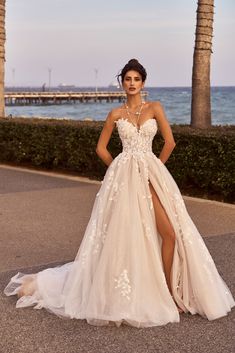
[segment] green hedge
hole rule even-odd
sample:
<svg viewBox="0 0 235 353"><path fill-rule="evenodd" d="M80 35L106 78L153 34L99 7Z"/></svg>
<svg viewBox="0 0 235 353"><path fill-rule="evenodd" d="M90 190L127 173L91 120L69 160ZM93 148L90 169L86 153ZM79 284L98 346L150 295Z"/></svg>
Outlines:
<svg viewBox="0 0 235 353"><path fill-rule="evenodd" d="M8 119L0 119L0 162L17 164L49 169L57 169L75 172L80 175L101 180L107 168L97 156L95 151L98 139L103 126L103 122L73 121L20 118ZM215 126L206 130L194 129L187 125L172 125L172 129L176 143L176 147L166 164L181 190L185 194L213 198L229 202L233 202L235 198L235 160L234 156L235 148L235 126ZM109 150L114 157L121 152L122 147L116 128L108 145ZM158 156L163 144L162 136L158 133L155 137L153 143L153 151Z"/></svg>

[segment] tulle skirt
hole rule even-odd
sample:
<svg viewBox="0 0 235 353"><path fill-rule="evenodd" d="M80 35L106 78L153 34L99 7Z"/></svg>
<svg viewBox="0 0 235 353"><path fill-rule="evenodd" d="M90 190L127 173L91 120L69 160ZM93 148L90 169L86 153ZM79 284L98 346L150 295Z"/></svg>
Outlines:
<svg viewBox="0 0 235 353"><path fill-rule="evenodd" d="M6 295L21 295L16 304L17 308L32 306L36 309L44 308L56 315L73 319L86 319L89 324L98 325L114 324L119 327L122 323L138 327L164 325L170 322L180 322L180 317L176 304L187 313L198 314L211 321L226 315L235 304L229 288L219 274L212 258L202 238L188 213L177 185L165 165L151 152L147 152L144 158L122 152L113 161L108 168L94 203L91 215L81 244L74 261L33 274L18 273L12 277L4 291ZM156 226L156 217L149 185L151 183L174 229L176 237L171 277L172 297L166 282L161 253L162 240Z"/></svg>

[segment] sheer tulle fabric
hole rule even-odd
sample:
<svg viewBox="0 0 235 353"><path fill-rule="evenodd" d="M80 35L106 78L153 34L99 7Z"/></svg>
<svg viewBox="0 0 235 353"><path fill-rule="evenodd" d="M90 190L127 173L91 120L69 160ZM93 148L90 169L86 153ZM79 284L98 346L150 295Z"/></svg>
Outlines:
<svg viewBox="0 0 235 353"><path fill-rule="evenodd" d="M174 299L185 312L193 314L197 313L209 320L214 320L227 314L235 304L232 294L217 270L214 262L203 240L188 213L178 187L166 167L152 152L152 141L157 131L156 119L148 119L139 130L126 119L120 119L116 122L124 150L112 162L107 171L95 200L90 219L75 260L69 263L28 275L17 273L10 281L4 291L6 295L22 295L16 302L16 308L32 306L36 309L44 308L57 315L69 318L86 319L89 324L98 325L114 324L119 327L123 323L137 327L145 327L163 325L172 322L179 322L180 318ZM174 301L166 284L161 254L161 238L157 231L151 193L149 187L150 181L153 186L174 228L176 239L171 277Z"/></svg>

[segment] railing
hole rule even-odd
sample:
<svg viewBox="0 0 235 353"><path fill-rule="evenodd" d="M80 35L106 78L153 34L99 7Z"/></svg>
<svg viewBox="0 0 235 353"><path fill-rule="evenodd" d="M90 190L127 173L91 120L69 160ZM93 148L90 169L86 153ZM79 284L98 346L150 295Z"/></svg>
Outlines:
<svg viewBox="0 0 235 353"><path fill-rule="evenodd" d="M80 92L5 92L5 101L6 105L20 105L43 104L53 104L66 102L67 103L75 103L76 101L85 102L92 101L92 100L96 101L100 101L105 100L108 102L112 102L114 100L118 100L120 101L126 97L125 92L107 91L89 92L84 91ZM142 97L146 97L148 94L148 92L144 91L141 93Z"/></svg>

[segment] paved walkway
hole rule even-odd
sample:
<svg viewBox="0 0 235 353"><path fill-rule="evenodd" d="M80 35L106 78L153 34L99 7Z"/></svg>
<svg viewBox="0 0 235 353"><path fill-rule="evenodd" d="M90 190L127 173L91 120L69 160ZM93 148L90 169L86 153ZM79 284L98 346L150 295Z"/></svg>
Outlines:
<svg viewBox="0 0 235 353"><path fill-rule="evenodd" d="M45 310L21 309L15 309L15 297L6 298L2 292L10 277L20 270L24 272L33 272L70 261L75 257L85 230L96 194L100 186L99 182L93 182L83 178L16 168L0 165L0 246L0 308L1 312L0 327L0 353L61 353L102 353L126 353L159 352L164 353L203 352L219 353L223 352L232 353L233 341L232 328L235 318L235 309L225 317L211 322L196 315L182 314L180 324L169 324L165 326L145 329L136 329L128 326L114 327L96 327L87 324L85 320L71 320L58 318ZM202 235L212 255L220 273L232 291L235 292L234 257L235 206L217 202L185 197L186 206L192 218Z"/></svg>

